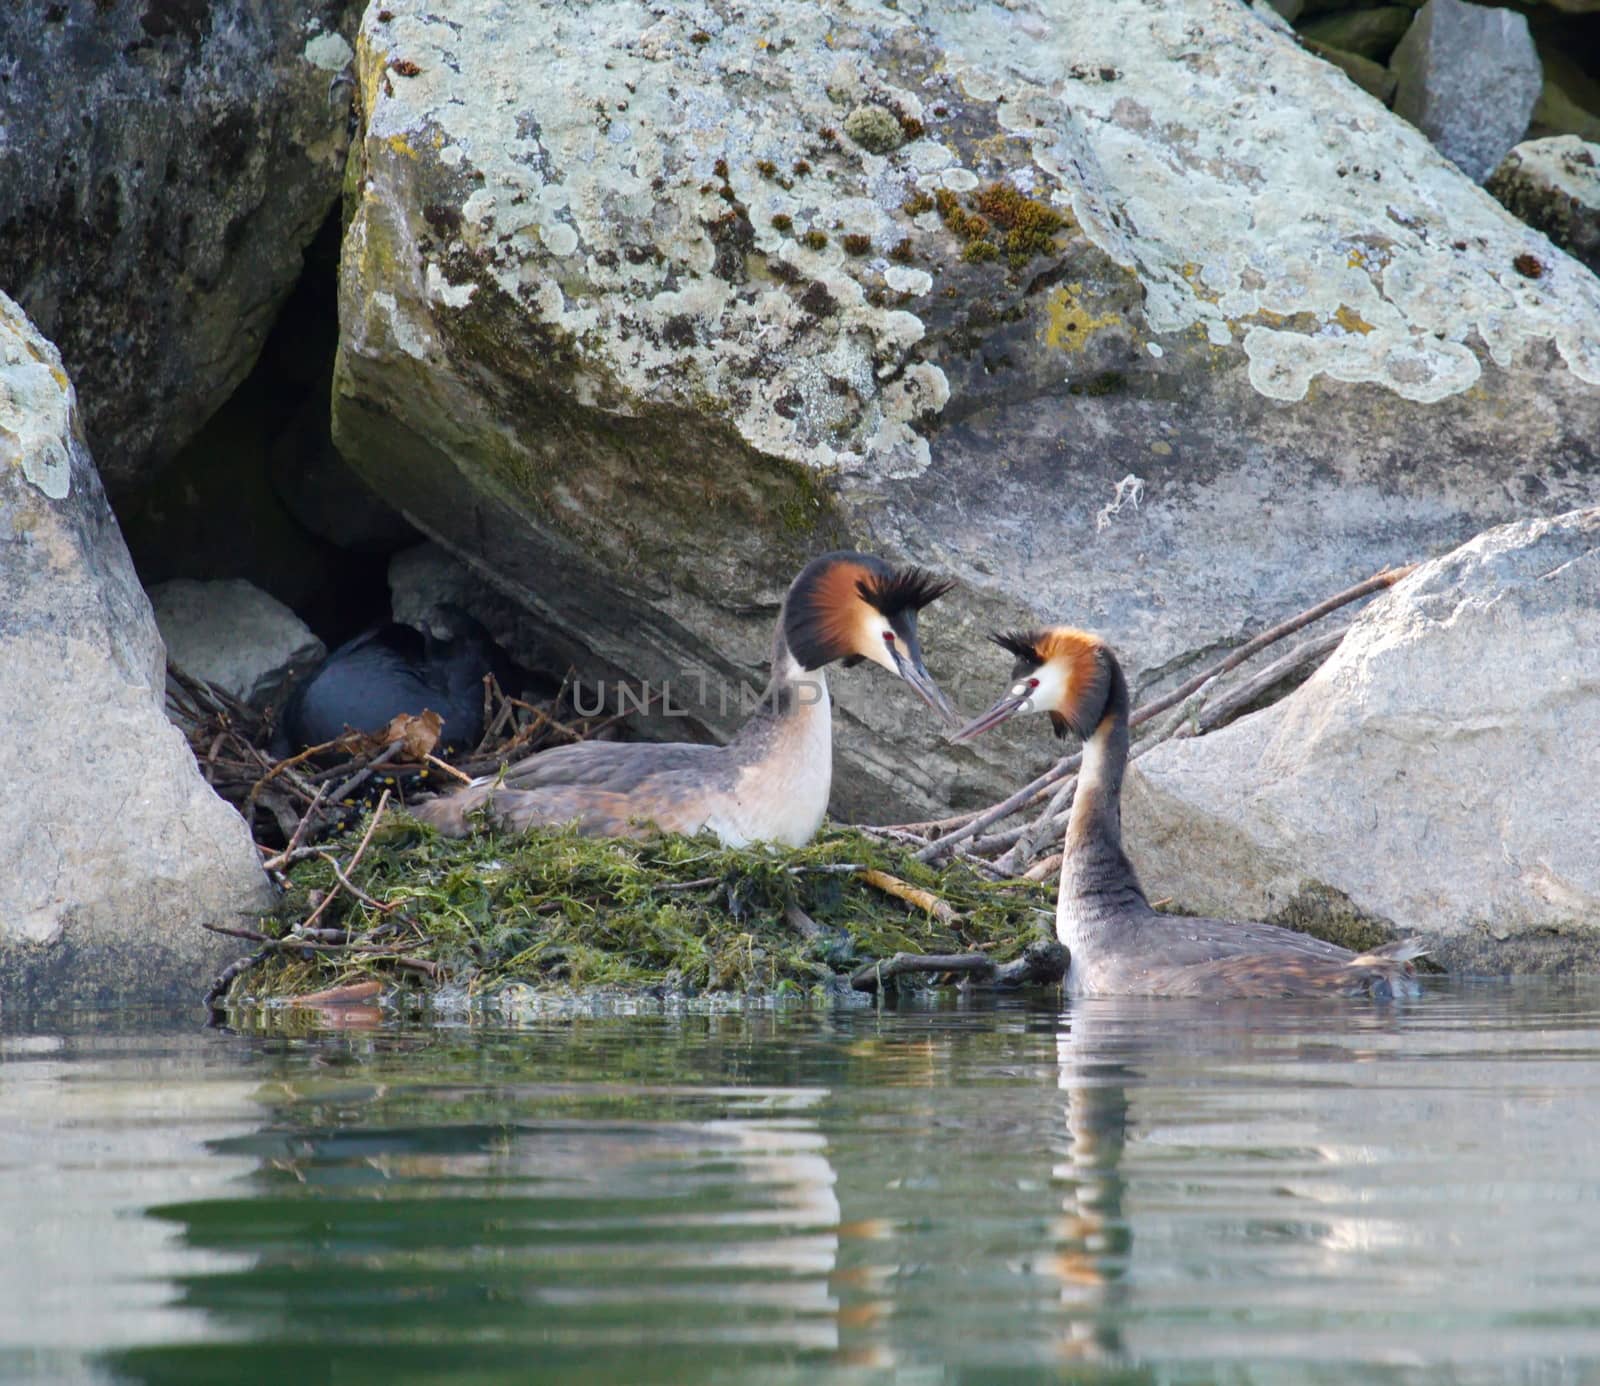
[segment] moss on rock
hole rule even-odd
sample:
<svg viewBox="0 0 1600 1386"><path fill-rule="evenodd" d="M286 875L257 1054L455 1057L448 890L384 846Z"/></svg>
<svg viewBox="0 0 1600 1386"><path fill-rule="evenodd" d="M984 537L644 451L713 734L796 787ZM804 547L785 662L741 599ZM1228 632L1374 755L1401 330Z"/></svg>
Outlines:
<svg viewBox="0 0 1600 1386"><path fill-rule="evenodd" d="M908 136L900 118L882 106L864 103L852 109L843 122L844 133L860 147L873 154L886 154L899 147Z"/></svg>
<svg viewBox="0 0 1600 1386"><path fill-rule="evenodd" d="M1027 882L989 882L959 863L937 871L861 832L832 829L798 852L726 849L710 838L666 835L641 841L587 838L562 830L451 840L403 818L380 828L349 877L366 899L341 891L317 918L317 928L344 931L350 946L284 952L239 985L259 999L286 998L370 977L417 976L418 968L396 973L397 955L437 970L437 977L482 996L512 984L555 992L597 988L667 989L675 993L798 994L838 987L838 974L897 952L944 953L983 949L999 963L1017 956L1049 923L1049 888ZM337 882L332 864L319 856L296 866L282 914L304 920ZM932 892L958 912L947 924L863 882L857 868L877 868ZM820 927L809 939L785 919L795 905Z"/></svg>

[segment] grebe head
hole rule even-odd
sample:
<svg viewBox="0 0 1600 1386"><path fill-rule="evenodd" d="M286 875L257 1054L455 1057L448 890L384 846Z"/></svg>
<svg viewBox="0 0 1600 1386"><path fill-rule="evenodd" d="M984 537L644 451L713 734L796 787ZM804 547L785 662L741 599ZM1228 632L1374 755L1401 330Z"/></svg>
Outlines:
<svg viewBox="0 0 1600 1386"><path fill-rule="evenodd" d="M991 639L1015 657L1010 688L990 709L949 735L953 743L965 742L1019 714L1048 713L1059 737L1071 731L1084 738L1090 737L1105 712L1112 682L1110 653L1102 639L1091 633L1068 627L1052 627L1030 632L992 634Z"/></svg>
<svg viewBox="0 0 1600 1386"><path fill-rule="evenodd" d="M874 555L837 550L811 560L793 582L784 603L783 633L788 649L804 670L813 670L838 660L850 666L866 658L906 681L949 725L960 719L925 668L917 633L917 613L955 585L918 567L896 568Z"/></svg>

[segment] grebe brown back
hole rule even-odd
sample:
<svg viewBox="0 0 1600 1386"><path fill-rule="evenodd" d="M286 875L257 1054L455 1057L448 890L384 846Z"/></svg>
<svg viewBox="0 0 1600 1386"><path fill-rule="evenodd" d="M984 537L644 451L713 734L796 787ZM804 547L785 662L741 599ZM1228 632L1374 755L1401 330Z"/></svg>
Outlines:
<svg viewBox="0 0 1600 1386"><path fill-rule="evenodd" d="M465 835L479 810L507 831L569 822L593 836L637 835L649 827L691 834L707 829L730 847L763 840L797 847L811 840L824 818L831 786L831 707L824 669L829 662L871 660L907 682L949 726L959 719L925 668L917 636L917 612L954 585L916 567L897 569L873 555L837 550L809 561L788 589L774 632L770 680L755 712L728 745L589 742L544 751L414 810L419 818L450 835Z"/></svg>
<svg viewBox="0 0 1600 1386"><path fill-rule="evenodd" d="M1120 793L1129 750L1129 691L1116 656L1098 636L1069 627L992 637L1016 657L1011 688L989 710L950 736L962 743L1019 713L1048 712L1059 736L1070 730L1084 739L1083 761L1065 838L1057 914L1057 935L1071 953L1067 987L1073 995L1152 995L1253 998L1344 995L1411 996L1420 992L1411 960L1424 951L1414 939L1395 942L1360 954L1275 925L1162 914L1151 908L1121 845Z"/></svg>

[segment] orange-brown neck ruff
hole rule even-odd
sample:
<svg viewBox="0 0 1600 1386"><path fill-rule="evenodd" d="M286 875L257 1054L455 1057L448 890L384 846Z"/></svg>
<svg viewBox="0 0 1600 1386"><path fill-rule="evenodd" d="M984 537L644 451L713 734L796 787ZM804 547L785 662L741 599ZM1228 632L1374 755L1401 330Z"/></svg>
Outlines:
<svg viewBox="0 0 1600 1386"><path fill-rule="evenodd" d="M880 574L863 562L840 558L802 576L790 592L785 619L785 636L790 650L804 669L817 669L830 662L866 653L867 624L873 612L861 595L861 586L873 582Z"/></svg>
<svg viewBox="0 0 1600 1386"><path fill-rule="evenodd" d="M1034 648L1043 663L1051 663L1062 671L1062 691L1057 708L1051 710L1051 721L1058 735L1063 735L1069 729L1088 740L1107 709L1107 700L1111 685L1111 668L1103 641L1092 633L1068 628L1056 628L1040 634Z"/></svg>

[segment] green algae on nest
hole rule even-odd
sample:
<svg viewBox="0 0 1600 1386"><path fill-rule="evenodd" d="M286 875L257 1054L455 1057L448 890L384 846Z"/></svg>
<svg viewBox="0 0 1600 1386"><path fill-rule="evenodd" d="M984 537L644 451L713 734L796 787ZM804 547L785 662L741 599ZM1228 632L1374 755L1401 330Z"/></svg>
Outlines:
<svg viewBox="0 0 1600 1386"><path fill-rule="evenodd" d="M440 979L485 995L513 982L542 991L666 988L678 993L826 994L838 975L901 951L944 954L981 948L999 963L1017 956L1049 923L1050 889L1028 882L989 882L960 863L936 870L915 861L911 854L849 829L831 829L800 851L726 849L712 839L665 835L645 840L592 839L564 830L453 840L401 818L382 824L348 878L367 898L341 890L316 923L440 969ZM352 949L286 951L245 976L233 989L263 999L287 998L370 977L397 980L394 958ZM282 914L302 921L337 881L331 864L318 856L295 865ZM950 925L868 885L846 866L878 868L937 895L958 913ZM792 904L822 927L815 938L804 938L784 916ZM352 849L332 847L329 854L346 861Z"/></svg>

